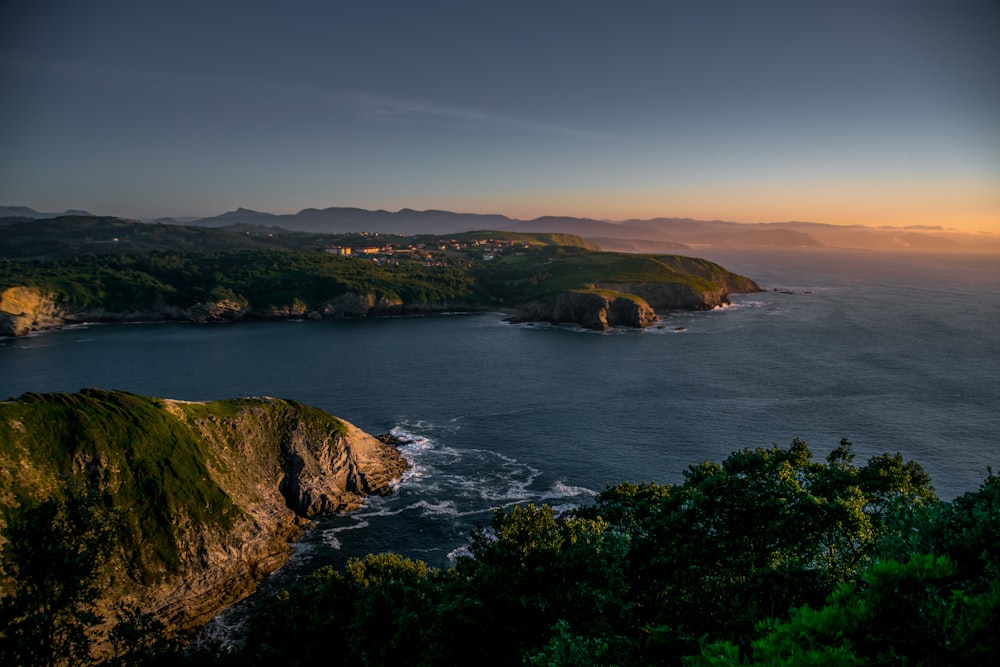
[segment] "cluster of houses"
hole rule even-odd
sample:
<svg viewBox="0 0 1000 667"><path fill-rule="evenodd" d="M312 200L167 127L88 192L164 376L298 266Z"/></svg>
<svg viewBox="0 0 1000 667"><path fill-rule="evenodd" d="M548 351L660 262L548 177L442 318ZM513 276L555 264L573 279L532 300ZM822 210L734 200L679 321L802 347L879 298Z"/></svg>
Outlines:
<svg viewBox="0 0 1000 667"><path fill-rule="evenodd" d="M457 252L480 251L484 261L491 261L504 252L527 250L531 245L524 242L505 239L490 239L459 240L453 239L428 243L409 244L405 246L386 243L379 245L357 245L353 246L341 245L328 246L324 249L327 253L344 256L358 257L370 259L382 265L398 261L399 256L420 259L424 259L426 263L442 263L434 260L434 252L459 251ZM363 241L378 235L361 235Z"/></svg>
<svg viewBox="0 0 1000 667"><path fill-rule="evenodd" d="M470 248L481 250L483 254L483 260L488 261L494 259L501 254L508 251L518 251L530 249L530 243L506 239L490 239L476 239L466 242L458 242L454 240L450 241L451 246L457 250L464 250Z"/></svg>

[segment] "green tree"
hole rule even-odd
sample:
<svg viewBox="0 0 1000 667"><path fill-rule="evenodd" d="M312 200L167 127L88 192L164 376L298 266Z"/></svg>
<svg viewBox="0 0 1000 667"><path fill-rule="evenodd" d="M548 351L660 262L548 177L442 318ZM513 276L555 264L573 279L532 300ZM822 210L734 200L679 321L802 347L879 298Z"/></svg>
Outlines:
<svg viewBox="0 0 1000 667"><path fill-rule="evenodd" d="M632 537L629 566L636 624L644 628L641 662L673 664L683 655L696 652L703 638L733 638L740 647L748 646L759 620L782 615L802 604L820 604L840 582L853 581L871 559L878 541L891 529L890 515L895 506L935 502L928 475L916 464L903 462L899 456L875 456L864 467L854 467L850 442L843 441L824 463L815 461L805 442L796 439L789 448L746 449L732 453L722 464L706 463L688 468L683 485L623 485L609 488L590 512L607 517Z"/></svg>
<svg viewBox="0 0 1000 667"><path fill-rule="evenodd" d="M12 665L57 665L85 663L91 661L90 642L86 631L100 620L92 607L92 600L96 598L99 568L109 554L111 531L106 514L91 497L79 495L63 501L54 499L44 501L16 516L8 527L0 565L8 589L0 601L0 663Z"/></svg>
<svg viewBox="0 0 1000 667"><path fill-rule="evenodd" d="M518 506L495 512L491 525L472 533L471 556L442 571L396 556L373 556L351 563L344 572L322 571L260 608L241 659L309 664L319 661L353 665L514 665L679 664L691 654L704 664L723 664L775 655L776 664L851 664L899 655L916 655L922 648L905 643L906 631L920 632L928 643L957 642L974 648L970 654L990 656L990 633L995 616L997 586L995 572L1000 487L992 476L981 492L950 505L937 500L921 467L898 456L877 456L857 467L850 443L844 440L823 462L815 460L805 443L796 439L791 446L740 450L719 464L705 463L689 468L681 485L625 483L609 487L592 506L558 516L550 507ZM911 559L912 543L953 551L957 561ZM796 632L814 638L802 645L801 654L789 653ZM892 544L906 557L878 563ZM884 641L864 637L865 628L885 629ZM933 654L949 659L962 653L953 647ZM826 640L824 627L843 640ZM818 619L820 631L804 625Z"/></svg>
<svg viewBox="0 0 1000 667"><path fill-rule="evenodd" d="M307 577L296 587L280 593L262 604L250 620L245 645L239 650L237 662L263 665L278 662L287 665L338 664L343 665L416 665L425 651L421 644L421 629L428 625L437 605L432 581L435 571L424 563L392 554L370 555L350 561L342 573L326 567Z"/></svg>
<svg viewBox="0 0 1000 667"><path fill-rule="evenodd" d="M766 621L761 624L764 635L752 643L751 652L741 661L737 660L739 652L733 643L725 642L707 648L700 658L688 660L689 665L866 665L897 664L919 666L994 664L1000 657L1000 643L995 634L1000 621L1000 581L995 579L985 588L974 593L965 587L968 582L957 576L957 569L947 556L915 555L904 563L892 560L875 563L862 574L859 582L842 584L829 598L826 604L817 608L806 606L793 610L786 621Z"/></svg>
<svg viewBox="0 0 1000 667"><path fill-rule="evenodd" d="M1000 478L988 469L986 477L978 490L961 495L952 502L926 505L903 505L894 512L895 531L880 543L879 554L884 559L906 560L910 555L925 554L947 554L964 578L985 583L1000 578Z"/></svg>
<svg viewBox="0 0 1000 667"><path fill-rule="evenodd" d="M526 505L496 512L491 527L473 534L472 559L459 565L458 570L466 576L465 610L455 610L454 617L466 618L467 627L462 629L463 652L475 655L477 663L494 665L517 664L527 654L542 649L553 639L569 633L595 645L616 644L626 629L630 613L624 605L626 597L625 557L628 546L627 537L616 531L602 518L568 516L557 517L551 507Z"/></svg>
<svg viewBox="0 0 1000 667"><path fill-rule="evenodd" d="M151 614L142 612L135 605L116 604L115 622L108 634L108 642L111 648L112 657L103 663L109 667L134 667L176 664L181 655L179 642L165 634L165 626Z"/></svg>

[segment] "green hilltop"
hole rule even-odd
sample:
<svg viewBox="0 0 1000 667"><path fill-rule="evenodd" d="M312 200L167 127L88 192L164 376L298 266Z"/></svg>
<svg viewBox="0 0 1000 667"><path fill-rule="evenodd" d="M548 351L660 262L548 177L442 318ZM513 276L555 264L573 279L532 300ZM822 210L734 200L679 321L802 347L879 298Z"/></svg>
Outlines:
<svg viewBox="0 0 1000 667"><path fill-rule="evenodd" d="M327 236L294 232L250 232L128 222L115 219L54 219L29 223L70 232L62 245L51 239L33 245L24 240L28 223L0 227L0 240L18 241L6 245L7 259L0 260L0 333L19 333L79 321L190 320L302 317L350 317L500 309L547 321L559 321L559 315L539 306L568 293L591 293L605 300L574 304L566 322L590 321L603 328L616 321L593 311L610 309L618 296L637 303L644 311L631 326L645 326L654 315L653 309L708 308L728 302L728 294L759 290L753 281L706 260L674 255L647 255L601 252L584 239L564 234L530 234L511 232L469 232L446 236L405 237L362 234ZM66 244L76 245L76 255L65 254ZM52 250L51 256L35 253L42 247Z"/></svg>
<svg viewBox="0 0 1000 667"><path fill-rule="evenodd" d="M145 584L179 570L180 561L178 525L190 521L229 529L242 512L208 472L215 463L205 439L166 408L161 400L120 392L86 389L77 394L26 394L17 399L0 403L0 447L5 495L0 506L0 518L5 526L14 513L48 498L65 499L65 495L79 490L98 491L107 510L122 516L116 542L129 574ZM200 411L229 410L229 405L200 406Z"/></svg>
<svg viewBox="0 0 1000 667"><path fill-rule="evenodd" d="M0 402L0 619L27 637L38 618L30 604L24 609L17 600L51 603L37 598L58 587L61 567L86 573L97 592L75 601L81 610L108 617L120 603L153 616L173 634L200 626L229 605L250 594L262 577L281 566L290 554L289 541L296 538L312 515L357 509L366 495L387 493L408 466L397 449L330 415L288 399L253 398L197 403L149 397L118 391L85 388L78 393L27 394ZM82 543L97 535L96 545ZM47 529L38 522L56 524Z"/></svg>
<svg viewBox="0 0 1000 667"><path fill-rule="evenodd" d="M142 550L158 532L167 543L181 531L196 549L176 545L187 577L208 578L208 591L231 588L234 579L208 576L231 560L243 564L258 530L239 532L238 522L253 509L232 473L274 481L284 456L258 457L228 450L240 444L293 439L304 431L361 444L349 424L287 400L255 399L195 404L89 389L79 394L29 394L0 404L0 456L3 474L0 615L0 658L5 664L208 665L554 665L921 665L993 664L1000 655L1000 479L988 471L981 488L947 503L938 500L921 465L886 453L856 465L851 444L845 440L820 461L800 439L787 446L736 450L722 462L691 465L680 484L620 483L608 486L592 505L561 514L546 506L526 505L497 510L490 525L472 532L469 556L444 569L394 554L371 554L340 569L323 568L252 607L245 630L230 649L208 643L180 649L171 604L132 607L113 604L129 599L115 583L114 556ZM204 539L222 526L225 539ZM208 563L199 570L184 559Z"/></svg>

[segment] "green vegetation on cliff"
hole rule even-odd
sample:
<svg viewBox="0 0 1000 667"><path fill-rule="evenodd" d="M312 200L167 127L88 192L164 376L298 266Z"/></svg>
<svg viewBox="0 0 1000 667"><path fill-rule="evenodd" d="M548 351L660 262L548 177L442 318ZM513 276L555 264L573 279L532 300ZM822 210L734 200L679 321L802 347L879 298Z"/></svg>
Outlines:
<svg viewBox="0 0 1000 667"><path fill-rule="evenodd" d="M539 252L502 258L499 262L486 266L478 273L480 290L485 293L512 304L559 292L578 290L596 290L596 285L631 284L673 284L686 286L698 291L724 290L730 292L748 292L760 290L758 286L750 279L732 273L720 266L707 260L674 255L647 255L623 253L596 252L577 247L553 246Z"/></svg>
<svg viewBox="0 0 1000 667"><path fill-rule="evenodd" d="M282 565L307 516L356 508L365 495L388 492L407 467L397 449L318 409L283 399L256 398L196 403L146 397L119 391L86 389L76 394L26 394L0 403L0 664L78 664L110 651L118 633L150 627L154 620L173 635L202 625L221 610L252 592L259 580ZM120 622L110 634L106 625L114 615Z"/></svg>
<svg viewBox="0 0 1000 667"><path fill-rule="evenodd" d="M194 664L481 665L890 665L992 664L1000 655L995 629L1000 621L1000 478L988 473L980 489L948 503L937 500L921 466L884 454L856 466L850 442L844 441L822 461L815 460L805 443L797 440L790 446L738 450L722 462L690 466L682 484L622 483L606 488L594 505L558 516L550 507L526 505L496 511L491 525L472 534L470 556L443 570L393 554L370 555L350 562L343 571L325 568L256 606L242 644L231 651L206 646L186 656L166 653L170 661ZM163 660L163 645L152 642L144 655ZM0 655L12 640L9 628L0 630ZM4 558L20 553L6 546ZM73 537L86 547L87 534Z"/></svg>
<svg viewBox="0 0 1000 667"><path fill-rule="evenodd" d="M657 308L711 307L731 292L757 291L754 282L705 260L669 255L637 255L601 252L582 239L568 235L473 232L446 237L385 237L370 235L331 237L354 245L355 253L346 256L293 244L242 243L243 236L214 229L212 233L233 235L240 243L189 243L200 231L183 232L177 245L167 243L184 228L113 221L113 225L107 236L123 224L141 238L153 237L148 244L126 244L133 252L122 252L118 242L109 246L82 244L79 253L58 252L29 259L15 253L0 261L0 305L8 288L33 288L39 295L33 308L24 297L0 307L0 318L17 319L17 324L5 326L15 334L39 326L56 326L62 320L177 319L205 320L253 317L350 317L461 309L517 308L528 301L567 292L583 291L640 299L628 291L620 295L616 284L674 286L684 292L684 297L660 298ZM83 232L93 234L94 219L82 219ZM86 254L106 248L104 254Z"/></svg>
<svg viewBox="0 0 1000 667"><path fill-rule="evenodd" d="M496 512L492 526L473 535L470 557L442 571L395 556L370 556L341 571L323 570L258 609L236 663L268 664L278 656L296 666L318 661L328 638L340 648L333 664L621 665L744 664L973 664L1000 657L1000 643L993 631L1000 618L1000 479L990 475L980 490L947 504L936 500L922 467L893 455L876 456L862 466L854 465L850 443L844 441L823 462L815 461L803 441L788 447L736 451L722 463L691 466L680 485L622 483L608 488L593 505L559 517L548 507L523 506Z"/></svg>
<svg viewBox="0 0 1000 667"><path fill-rule="evenodd" d="M229 528L240 511L212 479L208 469L212 458L203 438L165 409L161 400L122 392L85 389L77 394L24 394L19 400L0 402L0 452L6 495L0 503L0 516L5 520L43 500L66 498L67 494L85 490L100 498L107 511L120 516L116 543L131 576L146 584L180 568L177 526L188 521Z"/></svg>
<svg viewBox="0 0 1000 667"><path fill-rule="evenodd" d="M303 457L330 458L328 469L321 470L344 498L334 498L335 492L318 486L313 491L328 494L327 506L352 505L360 494L379 490L363 488L364 482L346 483L356 463L345 456L341 443L350 437L350 426L322 411L293 401L262 398L198 403L165 400L118 391L83 389L78 393L26 394L0 403L0 531L23 512L47 500L63 501L84 493L116 520L116 550L129 578L146 585L182 571L191 530L226 533L269 494L302 516L313 513L320 504L298 497L294 490L313 481L300 475ZM399 455L393 452L398 466L387 474L386 482L406 468ZM361 470L360 477L379 478L380 470Z"/></svg>
<svg viewBox="0 0 1000 667"><path fill-rule="evenodd" d="M403 261L399 266L387 267L363 260L317 252L276 251L233 251L187 254L152 254L136 256L83 257L59 262L0 263L0 288L22 285L37 288L56 295L62 304L73 309L104 309L114 312L137 310L153 311L165 305L186 308L202 303L229 299L261 309L288 307L299 301L311 309L317 309L326 301L349 292L399 299L410 302L444 301L471 296L472 280L462 265L426 266L418 261Z"/></svg>

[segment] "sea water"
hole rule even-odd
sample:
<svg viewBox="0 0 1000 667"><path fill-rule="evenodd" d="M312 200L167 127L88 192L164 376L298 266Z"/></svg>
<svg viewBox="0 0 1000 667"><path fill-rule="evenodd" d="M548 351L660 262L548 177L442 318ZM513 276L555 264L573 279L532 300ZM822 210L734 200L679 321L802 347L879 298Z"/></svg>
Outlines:
<svg viewBox="0 0 1000 667"><path fill-rule="evenodd" d="M835 250L771 251L706 251L701 254L758 281L766 292L735 296L730 307L707 312L666 313L661 322L645 330L586 331L572 327L507 324L499 313L353 321L263 322L206 325L172 324L86 326L0 342L0 397L97 387L189 400L208 400L246 396L286 397L317 406L374 434L392 432L405 441L401 451L413 465L391 496L374 498L352 515L323 518L296 547L294 559L272 586L317 568L371 552L393 551L445 566L468 547L470 531L489 523L494 509L529 502L566 509L590 502L609 482L632 481L681 482L687 466L706 460L719 461L734 450L804 439L820 458L846 437L854 442L859 463L873 454L897 452L924 465L945 500L978 487L989 465L1000 469L1000 263L996 255L913 255Z"/></svg>

